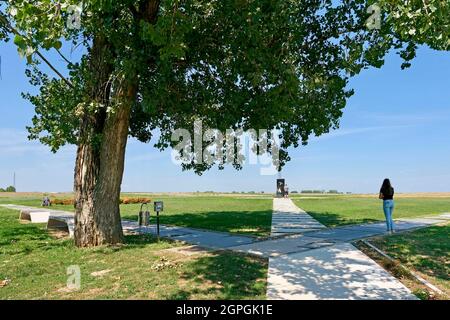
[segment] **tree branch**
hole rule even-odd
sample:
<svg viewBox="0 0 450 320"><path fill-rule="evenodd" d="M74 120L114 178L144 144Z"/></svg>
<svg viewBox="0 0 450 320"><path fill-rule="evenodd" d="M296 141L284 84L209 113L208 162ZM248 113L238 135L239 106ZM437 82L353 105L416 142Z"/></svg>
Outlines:
<svg viewBox="0 0 450 320"><path fill-rule="evenodd" d="M69 64L73 63L65 57L61 52L60 50L55 48L55 49L60 56Z"/></svg>
<svg viewBox="0 0 450 320"><path fill-rule="evenodd" d="M46 64L50 67L50 69L54 71L69 87L74 88L73 84L58 71L37 49L35 52L42 60ZM6 30L15 35L23 36L10 24L10 23L7 19L3 14L0 14L0 24L4 24L3 25L6 29Z"/></svg>

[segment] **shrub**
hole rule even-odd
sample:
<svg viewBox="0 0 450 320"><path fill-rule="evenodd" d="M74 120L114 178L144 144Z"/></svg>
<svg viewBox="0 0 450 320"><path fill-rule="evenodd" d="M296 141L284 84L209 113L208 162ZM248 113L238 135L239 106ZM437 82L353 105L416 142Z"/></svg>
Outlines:
<svg viewBox="0 0 450 320"><path fill-rule="evenodd" d="M125 197L120 199L120 204L134 204L147 203L152 202L150 198L141 197L131 198ZM53 198L52 200L51 198L51 203L57 205L74 205L75 202L74 199L63 199Z"/></svg>

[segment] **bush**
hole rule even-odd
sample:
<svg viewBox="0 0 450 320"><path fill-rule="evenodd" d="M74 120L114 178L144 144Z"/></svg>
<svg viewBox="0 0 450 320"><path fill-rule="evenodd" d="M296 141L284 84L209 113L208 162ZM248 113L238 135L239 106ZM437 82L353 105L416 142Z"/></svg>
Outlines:
<svg viewBox="0 0 450 320"><path fill-rule="evenodd" d="M72 199L60 199L54 198L56 199L51 199L51 203L57 205L74 205L74 200Z"/></svg>
<svg viewBox="0 0 450 320"><path fill-rule="evenodd" d="M120 204L133 204L148 203L152 202L150 198L141 197L131 198L126 197L119 200ZM61 199L55 198L50 200L52 204L61 205L74 205L75 203L74 199Z"/></svg>
<svg viewBox="0 0 450 320"><path fill-rule="evenodd" d="M16 192L16 188L13 186L9 186L6 188L6 192Z"/></svg>
<svg viewBox="0 0 450 320"><path fill-rule="evenodd" d="M120 201L121 204L135 204L146 203L150 203L151 201L151 199L150 198L140 197L132 198L124 197L126 198L121 198Z"/></svg>

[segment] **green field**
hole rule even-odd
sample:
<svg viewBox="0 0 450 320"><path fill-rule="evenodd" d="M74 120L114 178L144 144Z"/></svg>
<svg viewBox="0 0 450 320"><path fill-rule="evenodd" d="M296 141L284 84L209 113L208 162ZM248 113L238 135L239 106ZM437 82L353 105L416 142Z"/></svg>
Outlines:
<svg viewBox="0 0 450 320"><path fill-rule="evenodd" d="M332 227L345 225L380 221L384 221L384 216L382 208L382 201L376 198L376 196L371 197L351 196L323 196L319 197L293 197L295 204L306 211L316 219L327 226ZM448 212L450 212L450 197L400 197L395 200L394 219L399 218L406 218L433 215Z"/></svg>
<svg viewBox="0 0 450 320"><path fill-rule="evenodd" d="M180 226L213 230L220 231L238 233L257 236L267 236L270 234L272 210L272 200L270 197L256 196L251 197L237 196L199 195L178 195L126 194L125 197L148 197L154 200L164 200L164 212L161 213L160 220L161 224L175 225ZM5 197L0 197L0 203L11 203L32 206L40 206L42 196L38 197L36 194L27 196L17 194L17 196ZM121 212L122 218L136 220L140 207L138 204L121 205ZM72 206L55 205L51 208L61 210L74 211ZM154 214L152 204L149 207L153 218ZM58 196L58 198L72 196L70 195Z"/></svg>
<svg viewBox="0 0 450 320"><path fill-rule="evenodd" d="M193 254L182 247L181 244L167 241L156 242L154 238L146 236L126 236L126 244L121 246L86 249L75 248L71 240L57 239L48 234L44 225L21 223L17 220L17 211L0 208L0 281L10 278L10 284L0 288L0 299L265 299L267 266L266 261L233 253L199 251ZM79 265L81 272L81 287L79 291L69 291L66 286L67 278L66 269L71 265Z"/></svg>
<svg viewBox="0 0 450 320"><path fill-rule="evenodd" d="M11 279L10 284L0 288L0 299L106 299L110 298L151 299L265 299L267 267L267 261L234 253L203 251L191 253L183 244L164 240L158 243L153 237L126 235L126 243L120 246L79 249L74 247L72 241L65 238L57 238L45 230L45 225L22 223L17 220L18 212L0 207L0 280ZM270 232L272 208L271 195L169 194L124 194L125 197L149 197L153 200L164 200L165 207L160 223L259 236L267 236ZM448 290L449 233L448 226L430 228L378 240L377 244L408 266L420 272L431 281ZM379 221L385 220L380 201L374 197L366 196L293 196L294 202L318 220L330 227L348 224ZM414 197L397 198L394 218L426 216L450 211L450 197ZM12 203L39 207L42 194L31 193L27 194L0 194L0 204ZM71 265L78 265L82 271L81 287L80 291L67 291L66 286L66 268ZM122 218L136 219L140 206L136 204L125 204L120 206ZM56 205L51 208L72 211L74 206ZM54 195L58 198L72 198L72 193Z"/></svg>

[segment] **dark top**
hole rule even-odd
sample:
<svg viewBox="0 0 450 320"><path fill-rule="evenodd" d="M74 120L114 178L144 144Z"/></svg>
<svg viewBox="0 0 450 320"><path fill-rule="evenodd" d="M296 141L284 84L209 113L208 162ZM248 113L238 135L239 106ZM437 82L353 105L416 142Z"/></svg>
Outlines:
<svg viewBox="0 0 450 320"><path fill-rule="evenodd" d="M393 200L394 192L394 188L387 189L383 189L383 187L380 191L381 194L383 194L383 200Z"/></svg>

